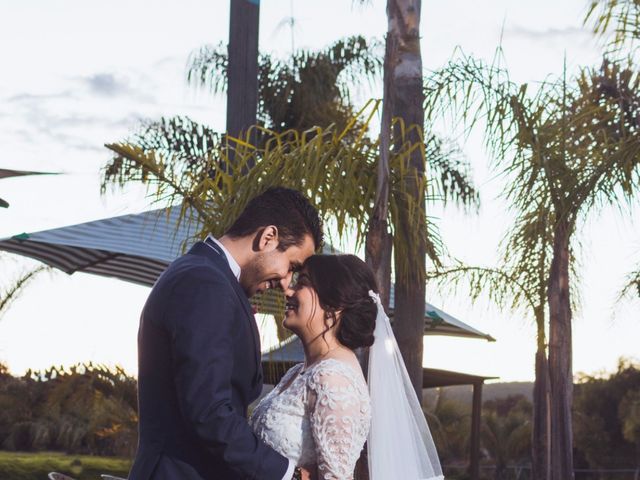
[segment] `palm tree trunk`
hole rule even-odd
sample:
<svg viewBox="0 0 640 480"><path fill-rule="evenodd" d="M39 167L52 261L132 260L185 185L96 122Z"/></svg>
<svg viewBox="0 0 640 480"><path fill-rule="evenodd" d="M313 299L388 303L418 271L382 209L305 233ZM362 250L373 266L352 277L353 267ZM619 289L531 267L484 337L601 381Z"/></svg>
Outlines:
<svg viewBox="0 0 640 480"><path fill-rule="evenodd" d="M421 215L413 216L408 202L424 205L424 185L422 181L425 171L424 160L421 149L414 149L407 161L408 171L413 173L406 176L404 188L408 198L400 200L397 222L396 241L407 241L405 252L401 254L395 248L395 315L394 328L398 343L418 398L422 399L423 376L422 372L425 286L425 244L407 240L417 237L410 233L423 228L425 219ZM388 26L387 41L392 57L389 62L392 76L392 87L389 92L392 108L392 117L401 118L408 131L408 138L403 138L400 126L396 125L394 136L396 151L404 140L415 144L423 141L422 131L424 123L422 63L420 45L420 22L421 0L388 0L387 6Z"/></svg>
<svg viewBox="0 0 640 480"><path fill-rule="evenodd" d="M551 393L551 480L570 480L574 478L573 461L572 417L571 412L573 392L572 357L572 333L569 282L569 266L570 254L569 249L571 226L567 220L560 220L554 231L553 257L551 265L548 293L548 300L550 320L549 370Z"/></svg>
<svg viewBox="0 0 640 480"><path fill-rule="evenodd" d="M536 311L537 323L537 350L535 358L535 375L533 400L532 457L533 478L540 480L550 480L550 461L549 422L550 383L544 324L544 310L540 309L541 315Z"/></svg>
<svg viewBox="0 0 640 480"><path fill-rule="evenodd" d="M383 305L388 309L390 297L392 237L388 230L389 180L390 173L389 162L391 143L391 120L393 109L393 98L391 94L394 88L393 65L396 59L396 49L395 36L387 35L386 40L383 76L383 95L379 157L377 173L376 194L374 209L370 222L365 244L365 259L367 263L373 270L380 289L380 294Z"/></svg>
<svg viewBox="0 0 640 480"><path fill-rule="evenodd" d="M230 19L227 82L227 112L226 129L229 136L242 139L247 133L249 128L256 124L258 100L258 48L259 26L259 2L244 0L230 0ZM255 130L251 130L250 143L256 145ZM230 159L233 163L233 149L230 149L229 154ZM251 168L252 164L246 167Z"/></svg>

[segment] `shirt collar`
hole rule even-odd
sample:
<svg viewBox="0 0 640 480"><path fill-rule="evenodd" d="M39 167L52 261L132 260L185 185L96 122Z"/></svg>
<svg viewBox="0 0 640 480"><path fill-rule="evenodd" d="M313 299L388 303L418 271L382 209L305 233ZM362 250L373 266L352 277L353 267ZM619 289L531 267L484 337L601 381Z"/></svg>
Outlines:
<svg viewBox="0 0 640 480"><path fill-rule="evenodd" d="M237 262L231 254L220 241L215 238L211 234L207 237L209 238L218 245L224 254L228 262L230 268L235 277L239 282L241 272L241 268Z"/></svg>

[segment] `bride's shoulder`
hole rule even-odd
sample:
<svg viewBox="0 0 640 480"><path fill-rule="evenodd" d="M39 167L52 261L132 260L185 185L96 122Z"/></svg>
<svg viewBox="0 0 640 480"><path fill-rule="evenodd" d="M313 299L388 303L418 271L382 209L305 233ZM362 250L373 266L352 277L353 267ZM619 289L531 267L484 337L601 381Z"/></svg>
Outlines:
<svg viewBox="0 0 640 480"><path fill-rule="evenodd" d="M366 387L362 371L357 363L353 364L349 361L344 359L328 358L319 362L311 368L308 374L308 386L313 390L336 387L347 387L351 386L358 387Z"/></svg>

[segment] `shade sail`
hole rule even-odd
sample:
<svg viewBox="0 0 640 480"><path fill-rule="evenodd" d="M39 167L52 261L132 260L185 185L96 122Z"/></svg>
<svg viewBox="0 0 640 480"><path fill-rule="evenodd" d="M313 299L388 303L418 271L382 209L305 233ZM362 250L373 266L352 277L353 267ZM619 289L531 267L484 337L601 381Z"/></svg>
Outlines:
<svg viewBox="0 0 640 480"><path fill-rule="evenodd" d="M81 272L115 278L142 285L151 286L169 263L182 254L196 239L202 225L188 210L185 220L180 221L181 207L172 207L104 219L29 234L25 233L0 241L0 250L31 257L70 274ZM492 341L492 337L470 326L441 310L427 303L425 307L425 335L446 335L486 339ZM282 294L270 290L268 295L251 299L262 313L282 315L284 308ZM324 253L338 252L330 244L324 247ZM392 286L391 299L391 316L393 317L394 292Z"/></svg>
<svg viewBox="0 0 640 480"><path fill-rule="evenodd" d="M185 246L193 239L200 225L196 222L183 221L179 225L180 208L169 208L110 218L28 234L22 234L0 241L0 249L36 259L70 274L81 272L116 278L134 283L148 286L152 285L169 263L183 252Z"/></svg>
<svg viewBox="0 0 640 480"><path fill-rule="evenodd" d="M19 176L34 175L52 174L53 173L42 172L28 171L24 171L5 169L0 169L0 179L15 177Z"/></svg>
<svg viewBox="0 0 640 480"><path fill-rule="evenodd" d="M0 169L0 179L22 176L31 175L36 175L49 174L45 172L26 171L22 171L6 169ZM9 207L9 203L0 197L0 207L5 208Z"/></svg>

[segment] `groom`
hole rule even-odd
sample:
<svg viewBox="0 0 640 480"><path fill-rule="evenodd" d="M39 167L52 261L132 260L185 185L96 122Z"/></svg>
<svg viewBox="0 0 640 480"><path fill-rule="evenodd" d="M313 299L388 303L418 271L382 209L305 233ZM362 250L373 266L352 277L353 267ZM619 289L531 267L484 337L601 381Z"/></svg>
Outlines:
<svg viewBox="0 0 640 480"><path fill-rule="evenodd" d="M323 235L318 213L299 192L284 188L272 188L251 200L241 215L219 240L209 236L205 242L196 243L187 254L175 260L159 278L151 291L141 316L138 338L139 358L139 442L136 457L129 476L129 480L233 480L237 479L282 480L307 477L292 462L259 441L246 421L247 406L260 395L262 387L259 335L248 297L271 288L288 288L294 271L321 246Z"/></svg>

